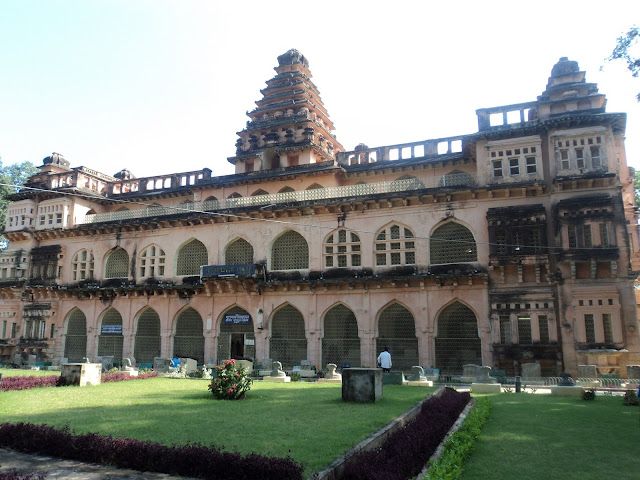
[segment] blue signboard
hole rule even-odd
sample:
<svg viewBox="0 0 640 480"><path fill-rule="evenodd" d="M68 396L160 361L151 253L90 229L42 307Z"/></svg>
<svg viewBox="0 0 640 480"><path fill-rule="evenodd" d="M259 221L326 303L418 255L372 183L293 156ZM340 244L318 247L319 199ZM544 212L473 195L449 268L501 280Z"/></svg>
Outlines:
<svg viewBox="0 0 640 480"><path fill-rule="evenodd" d="M248 314L233 313L235 314L226 314L223 319L223 324L228 325L251 325L251 316Z"/></svg>
<svg viewBox="0 0 640 480"><path fill-rule="evenodd" d="M115 325L103 324L101 328L101 334L105 334L120 335L122 334L122 325Z"/></svg>

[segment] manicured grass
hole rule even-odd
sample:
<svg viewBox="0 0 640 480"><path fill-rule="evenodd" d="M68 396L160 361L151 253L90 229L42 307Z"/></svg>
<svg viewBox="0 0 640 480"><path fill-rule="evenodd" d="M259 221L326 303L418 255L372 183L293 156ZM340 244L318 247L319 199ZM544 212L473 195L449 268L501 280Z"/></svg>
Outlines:
<svg viewBox="0 0 640 480"><path fill-rule="evenodd" d="M60 376L60 372L58 371L37 370L19 369L4 368L0 368L0 373L3 377L16 376Z"/></svg>
<svg viewBox="0 0 640 480"><path fill-rule="evenodd" d="M597 397L595 401L587 402L578 398L564 398L545 395L503 394L489 397L492 403L491 415L469 460L465 463L462 478L466 480L507 479L521 478L526 479L600 480L605 478L626 479L640 479L640 407L625 407L621 397Z"/></svg>
<svg viewBox="0 0 640 480"><path fill-rule="evenodd" d="M0 419L4 422L19 422L44 423L55 426L69 425L75 433L93 432L160 442L166 444L194 442L222 447L229 451L244 453L254 452L271 456L290 456L304 465L307 474L321 469L372 432L382 427L420 401L433 390L420 387L384 386L384 399L374 404L342 403L340 385L297 382L288 384L272 384L256 382L245 400L234 401L214 400L207 388L207 380L153 379L105 384L93 387L63 387L0 393Z"/></svg>

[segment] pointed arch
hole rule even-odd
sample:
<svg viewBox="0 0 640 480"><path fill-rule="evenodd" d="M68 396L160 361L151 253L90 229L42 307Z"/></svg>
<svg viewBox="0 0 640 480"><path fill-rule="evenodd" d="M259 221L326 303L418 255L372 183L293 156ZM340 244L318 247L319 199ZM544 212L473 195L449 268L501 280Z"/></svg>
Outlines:
<svg viewBox="0 0 640 480"><path fill-rule="evenodd" d="M123 322L121 314L114 308L110 306L102 315L98 340L98 350L97 355L101 357L108 356L112 356L115 363L120 363L122 359L123 341Z"/></svg>
<svg viewBox="0 0 640 480"><path fill-rule="evenodd" d="M392 356L393 369L406 370L415 365L419 365L418 342L415 331L415 323L413 314L403 305L394 300L380 311L378 317L378 335L376 339L376 351L380 352L387 346Z"/></svg>
<svg viewBox="0 0 640 480"><path fill-rule="evenodd" d="M408 227L399 223L389 223L376 232L374 246L375 266L380 267L388 266L413 265L416 263L415 248L415 236L412 230Z"/></svg>
<svg viewBox="0 0 640 480"><path fill-rule="evenodd" d="M254 250L251 244L246 240L242 238L237 238L227 245L225 252L225 265L250 264L254 263Z"/></svg>
<svg viewBox="0 0 640 480"><path fill-rule="evenodd" d="M304 318L301 312L291 304L287 303L274 312L271 320L270 357L276 361L280 361L285 369L290 369L295 365L299 365L299 361L307 359L307 343Z"/></svg>
<svg viewBox="0 0 640 480"><path fill-rule="evenodd" d="M219 208L219 202L216 196L208 196L204 201L202 205L203 210L207 211L211 210L215 210Z"/></svg>
<svg viewBox="0 0 640 480"><path fill-rule="evenodd" d="M255 191L251 194L251 196L255 196L268 195L269 193L263 189L259 189Z"/></svg>
<svg viewBox="0 0 640 480"><path fill-rule="evenodd" d="M218 362L228 358L241 359L248 358L255 359L255 339L253 319L247 310L237 305L233 305L224 311L218 319L219 331L217 351L217 356Z"/></svg>
<svg viewBox="0 0 640 480"><path fill-rule="evenodd" d="M430 235L430 264L443 264L473 262L477 261L477 246L472 232L466 227L456 221L448 221L436 227Z"/></svg>
<svg viewBox="0 0 640 480"><path fill-rule="evenodd" d="M227 200L228 199L242 198L242 196L241 194L237 192L234 192L227 196Z"/></svg>
<svg viewBox="0 0 640 480"><path fill-rule="evenodd" d="M91 279L94 277L94 256L92 251L87 249L81 249L72 257L72 267L73 281L81 281Z"/></svg>
<svg viewBox="0 0 640 480"><path fill-rule="evenodd" d="M288 186L284 186L277 192L280 193L290 193L295 191L292 187Z"/></svg>
<svg viewBox="0 0 640 480"><path fill-rule="evenodd" d="M146 278L161 277L165 275L165 271L166 255L164 250L154 243L144 248L141 252L138 258L139 272L139 278Z"/></svg>
<svg viewBox="0 0 640 480"><path fill-rule="evenodd" d="M179 249L178 251L176 263L176 275L200 275L200 266L208 264L208 253L205 244L194 238L184 243Z"/></svg>
<svg viewBox="0 0 640 480"><path fill-rule="evenodd" d="M305 269L309 268L309 248L307 242L303 236L294 230L289 230L278 237L272 245L272 251L271 266L272 270L282 270Z"/></svg>
<svg viewBox="0 0 640 480"><path fill-rule="evenodd" d="M351 367L355 367L360 366L360 339L358 333L358 327L356 317L353 311L341 302L331 307L325 314L324 319L322 345L322 365L329 363L333 363L340 367L347 365Z"/></svg>
<svg viewBox="0 0 640 480"><path fill-rule="evenodd" d="M310 185L304 190L310 190L326 188L321 185L317 183L314 183Z"/></svg>
<svg viewBox="0 0 640 480"><path fill-rule="evenodd" d="M105 278L129 278L129 256L126 250L120 247L116 247L107 254L105 265Z"/></svg>
<svg viewBox="0 0 640 480"><path fill-rule="evenodd" d="M358 234L344 228L338 228L330 233L325 237L323 250L324 264L325 268L348 268L361 266L361 243Z"/></svg>
<svg viewBox="0 0 640 480"><path fill-rule="evenodd" d="M455 374L461 373L465 364L481 364L481 343L478 333L477 319L473 310L461 302L456 300L443 308L437 316L437 335L435 341L435 366L440 369L442 373Z"/></svg>
<svg viewBox="0 0 640 480"><path fill-rule="evenodd" d="M159 357L161 354L161 324L159 315L152 307L146 307L141 311L137 317L134 351L134 357L138 364L144 363L153 365L154 357Z"/></svg>
<svg viewBox="0 0 640 480"><path fill-rule="evenodd" d="M175 322L173 349L173 355L183 358L190 358L194 359L200 364L204 364L204 346L203 323L201 315L194 309L190 307L187 307L177 314Z"/></svg>
<svg viewBox="0 0 640 480"><path fill-rule="evenodd" d="M68 362L82 362L84 357L86 357L87 338L86 317L84 313L78 308L74 307L67 315L65 322L65 340L64 357L68 359Z"/></svg>

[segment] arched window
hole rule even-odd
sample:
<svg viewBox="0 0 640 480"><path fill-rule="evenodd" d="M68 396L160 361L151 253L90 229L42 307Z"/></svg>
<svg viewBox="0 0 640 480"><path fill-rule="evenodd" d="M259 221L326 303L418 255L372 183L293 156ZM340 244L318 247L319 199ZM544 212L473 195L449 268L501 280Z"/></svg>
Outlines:
<svg viewBox="0 0 640 480"><path fill-rule="evenodd" d="M200 275L200 267L207 264L208 260L207 250L203 243L195 239L193 239L182 246L179 250L177 258L177 275Z"/></svg>
<svg viewBox="0 0 640 480"><path fill-rule="evenodd" d="M164 251L159 247L155 245L150 245L142 251L139 257L139 276L142 278L164 276L165 272L165 266L166 256Z"/></svg>
<svg viewBox="0 0 640 480"><path fill-rule="evenodd" d="M112 356L114 361L119 363L122 359L123 339L123 324L121 314L114 308L109 308L103 316L98 339L98 356Z"/></svg>
<svg viewBox="0 0 640 480"><path fill-rule="evenodd" d="M325 188L323 186L317 183L314 183L310 185L304 190L312 190Z"/></svg>
<svg viewBox="0 0 640 480"><path fill-rule="evenodd" d="M228 245L225 252L225 265L249 264L253 264L253 257L254 253L253 248L250 243L240 237Z"/></svg>
<svg viewBox="0 0 640 480"><path fill-rule="evenodd" d="M286 305L275 313L273 317L272 323L270 345L270 357L275 361L280 361L285 369L290 369L294 365L299 365L301 360L307 360L307 342L305 332L305 326L302 314L294 307L290 305Z"/></svg>
<svg viewBox="0 0 640 480"><path fill-rule="evenodd" d="M280 193L288 193L296 191L291 187L290 186L286 186L282 188L277 192Z"/></svg>
<svg viewBox="0 0 640 480"><path fill-rule="evenodd" d="M324 263L326 268L341 267L361 267L361 250L360 237L355 233L341 228L334 231L327 236L325 240L324 251Z"/></svg>
<svg viewBox="0 0 640 480"><path fill-rule="evenodd" d="M443 187L469 186L473 186L475 184L475 180L471 174L457 170L454 170L445 175L442 176L440 180L440 186Z"/></svg>
<svg viewBox="0 0 640 480"><path fill-rule="evenodd" d="M92 279L94 275L94 257L91 251L84 249L77 252L72 259L72 263L73 281L81 281L87 279Z"/></svg>
<svg viewBox="0 0 640 480"><path fill-rule="evenodd" d="M255 359L255 338L252 319L249 313L245 310L236 306L230 309L221 316L220 321L217 354L218 363L222 363L222 360L231 358L238 359Z"/></svg>
<svg viewBox="0 0 640 480"><path fill-rule="evenodd" d="M455 374L461 374L464 364L472 364L481 365L481 344L479 336L476 317L471 309L459 302L455 302L444 309L437 318L437 336L435 340L435 366L440 369L442 373Z"/></svg>
<svg viewBox="0 0 640 480"><path fill-rule="evenodd" d="M138 364L149 364L151 369L153 365L154 357L159 357L161 353L160 318L156 311L151 308L146 308L141 314L138 319L135 339L134 356Z"/></svg>
<svg viewBox="0 0 640 480"><path fill-rule="evenodd" d="M413 231L401 225L393 224L385 227L377 233L375 243L375 250L376 266L385 266L408 265L415 264L415 244Z"/></svg>
<svg viewBox="0 0 640 480"><path fill-rule="evenodd" d="M279 237L274 243L272 249L272 270L280 270L307 269L309 265L309 251L307 242L302 235L294 231L288 231Z"/></svg>
<svg viewBox="0 0 640 480"><path fill-rule="evenodd" d="M358 328L355 315L350 309L345 306L340 304L330 309L326 314L324 320L324 336L322 339L322 366L332 362L338 366L346 366L355 367L360 366L360 340L358 334Z"/></svg>
<svg viewBox="0 0 640 480"><path fill-rule="evenodd" d="M117 247L108 255L105 267L105 278L128 278L129 274L129 255L123 248Z"/></svg>
<svg viewBox="0 0 640 480"><path fill-rule="evenodd" d="M410 190L421 189L425 188L424 183L414 176L406 175L398 178L391 183L392 189L395 191Z"/></svg>
<svg viewBox="0 0 640 480"><path fill-rule="evenodd" d="M242 198L242 195L237 192L234 192L227 197L229 199L239 198Z"/></svg>
<svg viewBox="0 0 640 480"><path fill-rule="evenodd" d="M376 340L376 355L387 346L392 357L393 369L406 370L413 366L418 365L418 342L415 332L415 324L413 315L404 306L394 303L385 308L380 314L378 322L378 336Z"/></svg>
<svg viewBox="0 0 640 480"><path fill-rule="evenodd" d="M262 189L259 189L255 191L251 194L251 196L255 196L268 195L268 194L269 193Z"/></svg>
<svg viewBox="0 0 640 480"><path fill-rule="evenodd" d="M430 244L430 264L442 264L468 262L473 262L477 260L477 250L475 241L473 235L469 229L462 225L455 222L448 222L439 227L432 233Z"/></svg>
<svg viewBox="0 0 640 480"><path fill-rule="evenodd" d="M182 358L191 358L196 360L200 364L204 364L204 342L202 318L198 312L191 308L187 308L178 315L176 322L173 351L173 355Z"/></svg>
<svg viewBox="0 0 640 480"><path fill-rule="evenodd" d="M65 341L64 356L68 361L73 363L82 362L84 357L86 357L87 336L86 323L86 318L83 312L75 307L68 315L66 329Z"/></svg>

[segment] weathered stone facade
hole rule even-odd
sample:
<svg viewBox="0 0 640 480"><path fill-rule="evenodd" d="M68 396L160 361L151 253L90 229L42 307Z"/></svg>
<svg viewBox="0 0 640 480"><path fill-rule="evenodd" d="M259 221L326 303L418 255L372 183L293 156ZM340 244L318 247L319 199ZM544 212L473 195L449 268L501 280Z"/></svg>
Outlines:
<svg viewBox="0 0 640 480"><path fill-rule="evenodd" d="M185 356L209 364L231 357L281 361L286 370L306 359L317 368L327 364L372 367L382 346L389 346L396 367L409 370L412 365L440 368L443 373L460 374L465 363L491 365L517 375L523 363L539 362L543 376L577 371L577 364L596 363L602 373L626 374L624 365L640 363L640 341L633 284L639 245L632 186L624 151L625 114L605 112L605 98L572 61L562 58L554 67L546 89L534 102L478 110L478 131L473 134L373 148L362 145L344 152L310 75L308 60L295 50L278 57L278 66L236 144L235 175L214 176L210 169L137 179L126 169L112 176L83 167L72 168L60 154L48 156L25 190L13 195L4 232L11 243L0 259L0 355L33 354L37 361L77 361L98 356L135 357L138 364L151 365L154 357Z"/></svg>

